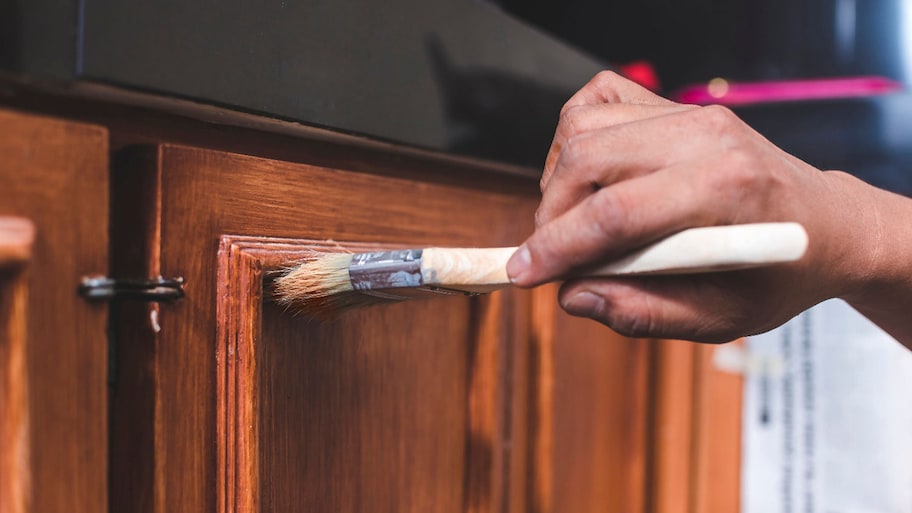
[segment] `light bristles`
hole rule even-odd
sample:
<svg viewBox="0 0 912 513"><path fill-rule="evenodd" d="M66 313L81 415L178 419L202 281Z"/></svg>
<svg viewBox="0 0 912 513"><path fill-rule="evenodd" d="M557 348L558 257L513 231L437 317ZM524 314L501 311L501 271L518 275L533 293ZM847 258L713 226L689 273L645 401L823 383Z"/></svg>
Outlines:
<svg viewBox="0 0 912 513"><path fill-rule="evenodd" d="M348 310L385 303L399 301L399 299L385 298L366 294L353 289L349 273L352 257L351 253L329 253L316 256L290 269L274 281L273 288L274 296L277 303L284 306L291 312L318 319L331 319Z"/></svg>
<svg viewBox="0 0 912 513"><path fill-rule="evenodd" d="M330 309L338 296L345 296L354 292L349 277L349 271L352 255L348 253L326 253L295 267L274 281L274 291L277 302L290 310L305 314L314 313Z"/></svg>

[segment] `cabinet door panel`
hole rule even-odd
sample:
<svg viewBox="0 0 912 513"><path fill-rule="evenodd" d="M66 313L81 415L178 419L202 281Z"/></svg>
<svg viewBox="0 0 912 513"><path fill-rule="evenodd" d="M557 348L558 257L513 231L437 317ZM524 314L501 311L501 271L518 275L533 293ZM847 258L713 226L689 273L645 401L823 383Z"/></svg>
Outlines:
<svg viewBox="0 0 912 513"><path fill-rule="evenodd" d="M208 511L492 511L507 503L521 511L523 490L506 476L521 472L525 453L522 423L513 420L522 390L523 358L515 355L528 335L529 294L518 290L481 298L446 298L373 307L321 323L295 317L273 304L263 284L273 269L289 264L315 248L313 240L358 241L349 247L452 245L489 246L516 244L529 231L536 202L534 182L511 178L468 184L428 171L426 180L415 168L408 179L324 168L186 148L164 146L137 153L120 168L118 182L160 183L160 196L144 194L135 207L161 213L160 227L138 228L152 241L161 274L186 278L186 299L157 307L157 326L150 325L148 312L137 313L134 325L146 324L146 339L133 333L131 365L154 372L154 389L126 417L148 419L156 463L147 473L121 466L140 480L137 484L115 470L114 478L147 491L146 509Z"/></svg>
<svg viewBox="0 0 912 513"><path fill-rule="evenodd" d="M32 485L27 496L29 512L104 512L107 508L107 368L106 305L86 302L75 293L82 276L107 274L108 267L107 250L108 178L107 133L103 128L0 110L0 215L27 217L34 223L36 235L26 281L28 293L25 327L28 338L25 373L28 398L28 460L26 464Z"/></svg>
<svg viewBox="0 0 912 513"><path fill-rule="evenodd" d="M268 301L262 281L270 269L316 250L340 250L339 246L304 241L224 237L220 254L219 339L222 344L219 368L219 446L226 449L219 456L222 510L395 511L461 511L465 501L478 501L471 510L485 510L500 492L491 488L507 463L501 453L503 432L497 389L503 385L496 360L502 331L522 335L521 326L505 327L501 295L478 299L451 298L447 301L414 301L346 312L328 321L294 317ZM347 250L377 249L361 245L345 244Z"/></svg>

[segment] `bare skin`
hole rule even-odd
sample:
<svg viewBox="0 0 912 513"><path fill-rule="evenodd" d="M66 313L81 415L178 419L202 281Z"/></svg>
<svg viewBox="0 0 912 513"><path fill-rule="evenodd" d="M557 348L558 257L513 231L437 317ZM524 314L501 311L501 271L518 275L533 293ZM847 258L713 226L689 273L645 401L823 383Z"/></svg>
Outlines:
<svg viewBox="0 0 912 513"><path fill-rule="evenodd" d="M788 154L751 129L726 108L680 105L660 97L611 72L602 72L575 95L564 106L541 180L542 200L536 216L536 230L508 263L508 273L516 285L530 287L567 275L570 271L608 260L688 227L773 221L795 221L804 224L811 242L807 253L800 262L763 269L679 277L650 277L571 280L562 286L558 300L569 313L594 319L628 336L677 338L708 342L722 342L772 329L809 307L829 298L840 297L912 349L912 200L875 188L840 171L821 171Z"/></svg>

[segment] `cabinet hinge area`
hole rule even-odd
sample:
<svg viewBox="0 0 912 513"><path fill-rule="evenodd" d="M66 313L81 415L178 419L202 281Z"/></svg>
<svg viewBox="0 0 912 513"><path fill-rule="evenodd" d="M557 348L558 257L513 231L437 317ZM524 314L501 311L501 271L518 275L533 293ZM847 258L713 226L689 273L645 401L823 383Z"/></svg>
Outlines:
<svg viewBox="0 0 912 513"><path fill-rule="evenodd" d="M80 295L86 299L108 301L122 299L159 302L176 300L184 296L184 281L183 277L169 278L127 279L104 277L85 277L81 282L78 290Z"/></svg>

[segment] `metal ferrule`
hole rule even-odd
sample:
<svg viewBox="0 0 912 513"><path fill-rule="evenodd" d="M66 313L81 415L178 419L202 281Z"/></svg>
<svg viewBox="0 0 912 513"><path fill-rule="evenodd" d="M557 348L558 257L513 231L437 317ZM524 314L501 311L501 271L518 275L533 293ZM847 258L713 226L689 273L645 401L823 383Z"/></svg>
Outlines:
<svg viewBox="0 0 912 513"><path fill-rule="evenodd" d="M422 249L408 249L357 254L353 256L349 269L349 274L353 290L362 291L421 287L423 283L421 271Z"/></svg>

